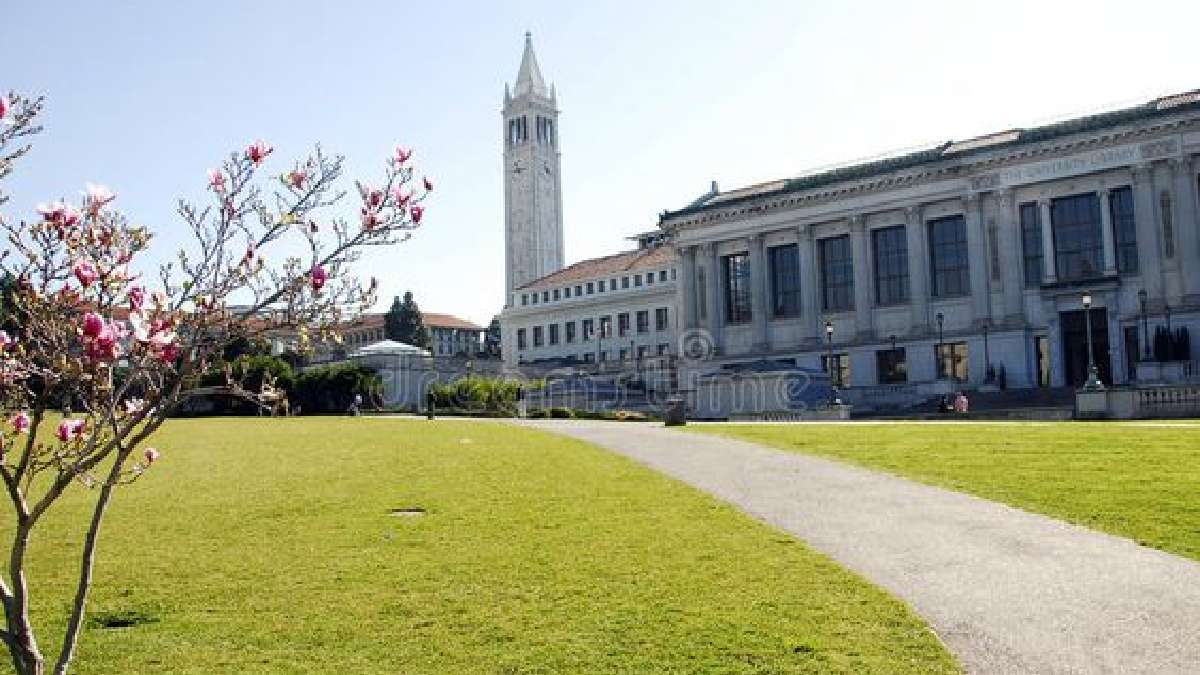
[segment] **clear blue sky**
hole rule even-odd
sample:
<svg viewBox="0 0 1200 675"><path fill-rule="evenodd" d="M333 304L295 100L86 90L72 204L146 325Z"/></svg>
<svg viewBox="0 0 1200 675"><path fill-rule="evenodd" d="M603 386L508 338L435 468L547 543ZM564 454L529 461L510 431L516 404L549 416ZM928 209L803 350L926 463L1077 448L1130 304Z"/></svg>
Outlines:
<svg viewBox="0 0 1200 675"><path fill-rule="evenodd" d="M725 188L796 174L808 168L930 142L1018 126L1200 86L1196 40L1200 3L1118 2L728 2L522 2L502 3L351 1L66 2L13 0L0 11L0 88L48 95L47 131L7 187L14 196L5 215L22 216L48 197L76 197L87 180L109 185L131 216L156 230L160 250L174 250L185 236L173 209L177 195L201 196L205 171L228 152L261 135L277 147L276 167L317 141L348 156L349 174L373 175L396 142L411 146L438 187L423 231L409 244L369 255L362 272L380 276L384 298L411 288L425 310L455 313L484 324L500 306L503 280L503 206L500 107L504 83L515 78L525 30L531 30L544 75L558 86L568 260L600 255L625 247L624 236L653 226L660 211L687 203L715 179Z"/></svg>

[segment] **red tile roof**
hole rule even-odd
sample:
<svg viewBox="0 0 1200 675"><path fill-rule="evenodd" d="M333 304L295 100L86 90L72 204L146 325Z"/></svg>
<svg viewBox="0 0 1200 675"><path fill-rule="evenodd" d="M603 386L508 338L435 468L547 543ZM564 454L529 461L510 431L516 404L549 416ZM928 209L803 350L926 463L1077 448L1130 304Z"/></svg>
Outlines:
<svg viewBox="0 0 1200 675"><path fill-rule="evenodd" d="M464 319L459 318L452 315L424 312L422 312L423 322L428 327L446 328L479 331L485 330L484 328Z"/></svg>
<svg viewBox="0 0 1200 675"><path fill-rule="evenodd" d="M616 273L653 268L657 269L671 264L675 258L674 248L668 245L661 245L650 248L624 252L608 256L581 261L522 286L518 290L540 289L573 284L579 281L602 277Z"/></svg>

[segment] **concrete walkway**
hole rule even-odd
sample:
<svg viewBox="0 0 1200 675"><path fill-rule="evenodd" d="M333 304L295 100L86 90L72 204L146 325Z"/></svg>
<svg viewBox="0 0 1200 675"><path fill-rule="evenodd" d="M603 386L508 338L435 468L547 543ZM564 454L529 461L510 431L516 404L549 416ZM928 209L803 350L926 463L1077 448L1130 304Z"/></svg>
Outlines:
<svg viewBox="0 0 1200 675"><path fill-rule="evenodd" d="M787 531L910 604L932 626L969 672L983 675L1085 673L1200 674L1200 564L1114 537L981 499L826 460L714 436L664 429L661 425L570 421L525 421L524 425L582 439L632 458L731 503L755 517Z"/></svg>

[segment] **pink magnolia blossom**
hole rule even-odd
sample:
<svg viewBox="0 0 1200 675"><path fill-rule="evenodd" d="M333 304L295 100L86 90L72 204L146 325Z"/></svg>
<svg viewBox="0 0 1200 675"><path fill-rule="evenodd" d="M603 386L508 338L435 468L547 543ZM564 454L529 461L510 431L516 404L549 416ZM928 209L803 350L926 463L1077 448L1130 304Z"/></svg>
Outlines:
<svg viewBox="0 0 1200 675"><path fill-rule="evenodd" d="M8 350L11 346L15 344L16 340L9 335L6 331L0 329L0 353Z"/></svg>
<svg viewBox="0 0 1200 675"><path fill-rule="evenodd" d="M147 447L144 451L143 455L147 465L150 465L160 458L161 454L158 450L152 447Z"/></svg>
<svg viewBox="0 0 1200 675"><path fill-rule="evenodd" d="M362 208L360 215L361 222L363 230L372 230L381 223L381 219L378 213L372 209Z"/></svg>
<svg viewBox="0 0 1200 675"><path fill-rule="evenodd" d="M6 101L3 95L0 95L0 119L2 119L7 115L8 106Z"/></svg>
<svg viewBox="0 0 1200 675"><path fill-rule="evenodd" d="M145 408L145 403L144 399L138 398L130 398L125 401L123 405L125 411L127 415L136 415L142 412Z"/></svg>
<svg viewBox="0 0 1200 675"><path fill-rule="evenodd" d="M85 202L89 211L94 214L117 197L111 190L109 190L106 186L86 183Z"/></svg>
<svg viewBox="0 0 1200 675"><path fill-rule="evenodd" d="M27 412L21 411L12 416L10 420L11 427L13 428L14 432L18 434L25 433L31 428L31 417Z"/></svg>
<svg viewBox="0 0 1200 675"><path fill-rule="evenodd" d="M257 166L261 165L265 158L272 153L273 148L260 138L247 147L245 153L246 158L253 162Z"/></svg>
<svg viewBox="0 0 1200 675"><path fill-rule="evenodd" d="M56 202L48 204L39 204L37 210L44 220L61 227L66 226L72 226L78 223L80 216L79 212L72 207L62 202Z"/></svg>
<svg viewBox="0 0 1200 675"><path fill-rule="evenodd" d="M180 353L179 346L173 343L169 343L161 347L158 353L159 360L166 364L171 364L177 359Z"/></svg>
<svg viewBox="0 0 1200 675"><path fill-rule="evenodd" d="M425 191L429 192L433 190L433 185L431 181L428 177L423 177L423 184Z"/></svg>
<svg viewBox="0 0 1200 675"><path fill-rule="evenodd" d="M226 179L224 174L221 170L213 168L208 170L209 186L214 192L221 193L225 190Z"/></svg>
<svg viewBox="0 0 1200 675"><path fill-rule="evenodd" d="M78 439L83 433L85 426L85 420L79 419L67 419L58 424L55 434L58 439L63 442L69 442Z"/></svg>
<svg viewBox="0 0 1200 675"><path fill-rule="evenodd" d="M74 263L72 267L73 274L84 287L88 287L98 279L99 275L98 271L94 263L89 260L81 258Z"/></svg>
<svg viewBox="0 0 1200 675"><path fill-rule="evenodd" d="M140 312L145 304L146 294L144 287L140 286L134 286L129 289L127 294L130 310L134 312Z"/></svg>
<svg viewBox="0 0 1200 675"><path fill-rule="evenodd" d="M83 333L86 337L95 338L99 336L106 326L106 322L99 314L92 312L87 312L83 318Z"/></svg>
<svg viewBox="0 0 1200 675"><path fill-rule="evenodd" d="M305 171L298 169L290 172L285 176L286 182L297 190L302 188L307 179L307 175Z"/></svg>
<svg viewBox="0 0 1200 675"><path fill-rule="evenodd" d="M397 146L394 160L397 165L400 166L404 165L412 156L413 150Z"/></svg>
<svg viewBox="0 0 1200 675"><path fill-rule="evenodd" d="M402 208L407 205L412 195L403 190L399 185L393 189L392 195L396 208Z"/></svg>
<svg viewBox="0 0 1200 675"><path fill-rule="evenodd" d="M423 207L419 205L415 205L411 207L411 216L414 224L419 224L422 219L424 211Z"/></svg>
<svg viewBox="0 0 1200 675"><path fill-rule="evenodd" d="M326 283L328 278L328 274L324 267L317 265L312 268L310 273L311 277L311 284L314 292L320 292L322 288Z"/></svg>

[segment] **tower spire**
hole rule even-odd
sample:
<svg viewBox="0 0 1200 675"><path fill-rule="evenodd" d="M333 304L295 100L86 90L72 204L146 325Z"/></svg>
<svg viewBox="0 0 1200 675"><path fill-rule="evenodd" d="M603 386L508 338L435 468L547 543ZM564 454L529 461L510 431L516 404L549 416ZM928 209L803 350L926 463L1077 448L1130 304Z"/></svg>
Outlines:
<svg viewBox="0 0 1200 675"><path fill-rule="evenodd" d="M533 49L531 32L527 31L525 35L525 44L513 95L517 98L531 94L542 98L549 98L549 93L540 69Z"/></svg>

